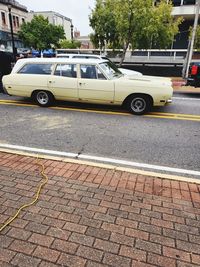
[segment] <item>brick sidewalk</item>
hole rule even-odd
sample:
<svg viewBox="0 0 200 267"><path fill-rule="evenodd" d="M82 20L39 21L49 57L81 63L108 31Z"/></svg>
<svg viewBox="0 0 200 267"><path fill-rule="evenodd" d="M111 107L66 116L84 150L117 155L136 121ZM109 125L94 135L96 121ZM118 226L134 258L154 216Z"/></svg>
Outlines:
<svg viewBox="0 0 200 267"><path fill-rule="evenodd" d="M200 88L196 88L191 86L183 86L173 85L173 91L176 93L183 93L188 94L186 93L193 94L200 94Z"/></svg>
<svg viewBox="0 0 200 267"><path fill-rule="evenodd" d="M48 183L44 188L38 202L33 206L22 212L18 218L0 233L0 266L9 266L30 267L34 266L47 267L59 266L82 267L99 267L103 266L124 267L153 267L157 266L176 267L185 267L200 266L200 185L195 184L139 175L102 168L50 160L40 160L44 163L49 179ZM15 213L17 208L31 199L36 191L36 187L41 180L35 158L0 152L0 225Z"/></svg>
<svg viewBox="0 0 200 267"><path fill-rule="evenodd" d="M196 88L192 86L184 86L186 82L186 81L181 78L177 78L179 77L175 78L171 78L174 91L174 92L187 93L195 94L196 93L200 93L200 88Z"/></svg>

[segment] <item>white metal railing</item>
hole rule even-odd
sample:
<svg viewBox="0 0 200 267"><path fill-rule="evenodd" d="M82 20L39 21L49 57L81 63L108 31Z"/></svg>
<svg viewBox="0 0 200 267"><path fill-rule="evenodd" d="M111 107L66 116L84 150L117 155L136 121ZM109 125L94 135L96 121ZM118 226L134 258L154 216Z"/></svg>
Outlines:
<svg viewBox="0 0 200 267"><path fill-rule="evenodd" d="M127 50L126 54L125 59L132 59L138 57L148 60L161 57L164 58L169 58L175 61L179 59L184 59L187 53L187 49L152 49L142 50L136 49L134 50ZM113 58L119 58L121 54L124 51L121 49L117 49L113 51L112 49L107 49L103 50L97 49L58 49L57 48L56 53L80 53L78 54L85 53L83 54L88 53L98 54L106 56Z"/></svg>
<svg viewBox="0 0 200 267"><path fill-rule="evenodd" d="M153 58L162 57L167 57L173 59L174 61L181 58L185 58L185 57L187 53L187 49L162 49L156 50L158 49L149 49L145 50L134 50L131 55L132 57L137 56L137 52L138 53L140 57L145 57L146 54L146 58L149 60Z"/></svg>

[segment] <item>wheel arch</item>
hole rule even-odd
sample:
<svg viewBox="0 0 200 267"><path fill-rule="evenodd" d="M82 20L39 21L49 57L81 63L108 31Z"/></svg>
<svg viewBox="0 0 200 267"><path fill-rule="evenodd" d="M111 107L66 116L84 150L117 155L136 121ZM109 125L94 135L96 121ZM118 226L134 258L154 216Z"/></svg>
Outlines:
<svg viewBox="0 0 200 267"><path fill-rule="evenodd" d="M122 106L124 106L125 107L131 98L138 96L143 96L149 99L152 106L153 106L154 100L153 102L153 97L151 95L143 93L133 93L129 95L124 99L124 100L122 104Z"/></svg>
<svg viewBox="0 0 200 267"><path fill-rule="evenodd" d="M32 91L31 96L31 98L35 98L33 97L35 96L37 92L43 91L48 93L52 95L51 96L55 99L55 98L52 92L48 90L43 89L45 90L41 89L34 89L36 90Z"/></svg>

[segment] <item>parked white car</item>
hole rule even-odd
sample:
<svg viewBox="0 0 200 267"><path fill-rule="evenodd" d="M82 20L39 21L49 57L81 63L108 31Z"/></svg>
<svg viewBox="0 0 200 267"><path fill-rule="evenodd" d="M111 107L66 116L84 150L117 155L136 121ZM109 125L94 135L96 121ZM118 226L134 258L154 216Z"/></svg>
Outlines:
<svg viewBox="0 0 200 267"><path fill-rule="evenodd" d="M143 114L148 111L154 106L163 106L171 101L173 90L171 81L169 78L146 76L127 76L122 74L113 64L108 61L96 59L77 59L55 58L30 58L18 60L10 74L3 77L3 82L4 90L10 95L25 97L30 97L35 100L37 104L44 107L52 104L56 100L60 100L103 104L116 105L123 105L131 112L138 115Z"/></svg>
<svg viewBox="0 0 200 267"><path fill-rule="evenodd" d="M100 59L107 60L113 63L111 64L115 64L107 58L107 57L99 55L91 54L77 54L61 53L57 53L56 57L61 58L66 58L73 59L71 58L88 59ZM137 71L132 70L123 68L118 68L120 72L124 74L125 75L129 75L127 76L133 75L137 75L142 76L142 73Z"/></svg>

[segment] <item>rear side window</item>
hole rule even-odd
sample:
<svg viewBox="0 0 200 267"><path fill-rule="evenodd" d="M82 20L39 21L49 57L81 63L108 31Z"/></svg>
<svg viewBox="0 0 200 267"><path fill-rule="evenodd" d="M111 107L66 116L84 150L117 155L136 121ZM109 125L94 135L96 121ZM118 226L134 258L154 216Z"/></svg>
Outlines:
<svg viewBox="0 0 200 267"><path fill-rule="evenodd" d="M20 69L18 73L27 74L34 74L47 75L51 74L52 69L53 65L51 64L27 64L25 65Z"/></svg>

